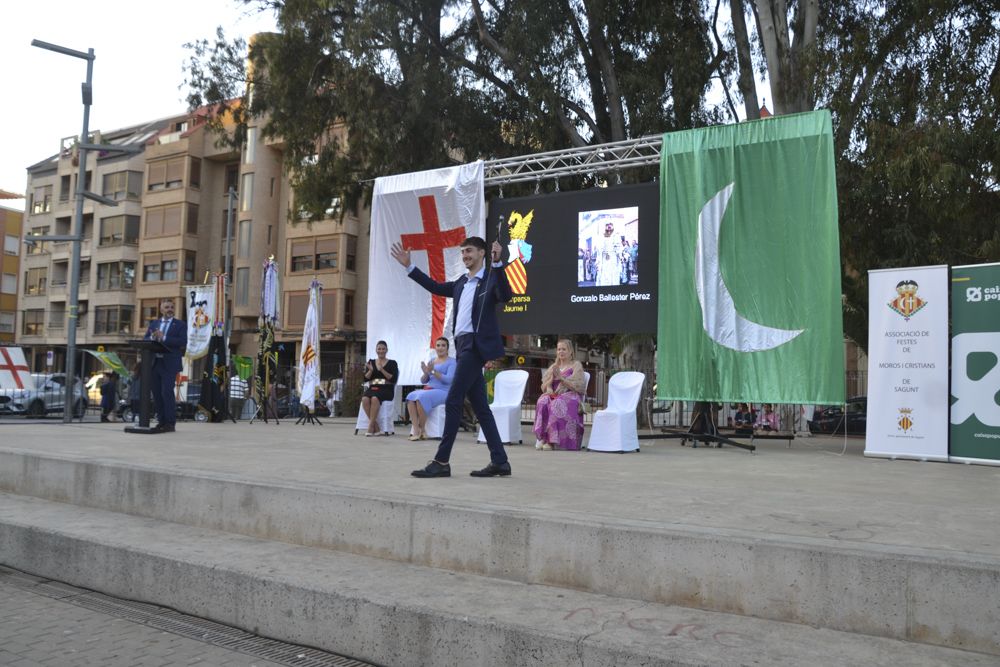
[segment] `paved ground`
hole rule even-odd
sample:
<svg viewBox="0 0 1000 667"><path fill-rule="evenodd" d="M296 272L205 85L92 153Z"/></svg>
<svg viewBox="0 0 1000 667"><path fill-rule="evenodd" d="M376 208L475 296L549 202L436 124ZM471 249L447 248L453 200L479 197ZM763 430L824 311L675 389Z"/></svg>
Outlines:
<svg viewBox="0 0 1000 667"><path fill-rule="evenodd" d="M157 667L203 665L207 667L278 667L280 663L271 662L185 637L129 620L74 604L75 594L68 589L63 597L58 599L6 581L9 577L0 576L0 665L7 667L113 667L142 666Z"/></svg>
<svg viewBox="0 0 1000 667"><path fill-rule="evenodd" d="M324 426L296 426L293 422L220 424L180 422L176 433L151 436L124 434L121 424L38 422L0 418L0 448L115 462L324 488L335 487L527 511L675 525L750 531L763 535L832 538L845 542L949 550L1000 558L1000 467L864 458L862 438L815 437L797 440L788 449L784 441L764 441L756 454L730 448L682 447L678 440L643 440L641 452L623 455L581 452L538 452L529 445L508 447L514 475L503 479L471 479L467 472L488 462L486 447L474 443L474 434L461 433L452 456L453 478L418 480L408 474L434 456L436 442L408 443L403 426L394 437L365 438L353 435L354 419L324 420ZM529 442L530 426L523 428L525 442Z"/></svg>

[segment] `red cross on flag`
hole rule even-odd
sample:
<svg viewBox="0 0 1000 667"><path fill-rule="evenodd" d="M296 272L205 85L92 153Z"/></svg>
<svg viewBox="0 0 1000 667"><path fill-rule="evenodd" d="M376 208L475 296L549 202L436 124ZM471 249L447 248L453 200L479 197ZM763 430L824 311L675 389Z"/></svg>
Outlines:
<svg viewBox="0 0 1000 667"><path fill-rule="evenodd" d="M392 244L400 241L410 252L411 262L436 281L443 282L458 279L465 271L460 252L461 241L470 236L485 237L485 206L483 184L483 162L379 178L375 182L372 211L367 318L367 358L375 357L375 345L380 340L385 340L389 349L388 357L397 361L400 371L399 384L420 384L420 362L428 359L436 338L442 335L452 339L452 307L450 298L433 296L407 277L407 272L390 254Z"/></svg>
<svg viewBox="0 0 1000 667"><path fill-rule="evenodd" d="M34 389L34 384L21 347L0 347L0 389Z"/></svg>

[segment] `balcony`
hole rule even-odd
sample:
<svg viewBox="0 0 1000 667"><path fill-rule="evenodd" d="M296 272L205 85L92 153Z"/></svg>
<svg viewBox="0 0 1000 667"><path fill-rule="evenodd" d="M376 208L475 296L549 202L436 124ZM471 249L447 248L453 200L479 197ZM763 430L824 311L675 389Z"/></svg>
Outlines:
<svg viewBox="0 0 1000 667"><path fill-rule="evenodd" d="M70 257L72 248L69 241L62 241L58 242L53 242L51 246L51 261L67 261ZM89 257L91 253L91 246L92 242L90 238L84 238L81 243L81 257Z"/></svg>

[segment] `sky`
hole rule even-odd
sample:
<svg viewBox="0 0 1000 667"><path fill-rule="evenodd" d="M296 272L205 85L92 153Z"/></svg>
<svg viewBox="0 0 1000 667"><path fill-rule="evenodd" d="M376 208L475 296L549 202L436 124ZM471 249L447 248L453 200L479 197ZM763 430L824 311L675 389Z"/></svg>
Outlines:
<svg viewBox="0 0 1000 667"><path fill-rule="evenodd" d="M3 65L1 116L4 130L0 145L0 189L24 194L27 180L26 168L58 152L60 139L81 133L83 110L80 85L86 80L86 61L31 46L32 38L84 52L95 49L90 130L110 131L186 111L185 92L179 88L184 80L183 64L188 54L182 44L214 36L216 27L222 25L229 38L275 30L274 15L251 13L233 0L172 0L166 3L148 3L142 0L29 0L25 2L4 2L0 10L0 61ZM24 208L24 199L1 202L8 208Z"/></svg>

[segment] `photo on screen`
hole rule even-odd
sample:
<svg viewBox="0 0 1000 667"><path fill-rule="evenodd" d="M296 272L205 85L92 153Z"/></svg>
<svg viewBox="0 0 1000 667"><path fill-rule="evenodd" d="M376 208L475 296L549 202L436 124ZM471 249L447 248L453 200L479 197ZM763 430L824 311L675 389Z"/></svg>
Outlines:
<svg viewBox="0 0 1000 667"><path fill-rule="evenodd" d="M578 250L577 287L613 287L638 284L638 236L639 210L638 206L579 212L578 217Z"/></svg>

